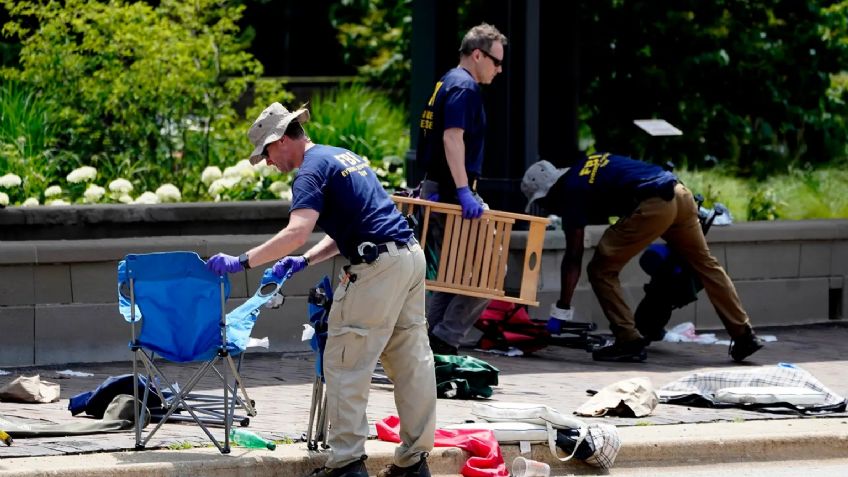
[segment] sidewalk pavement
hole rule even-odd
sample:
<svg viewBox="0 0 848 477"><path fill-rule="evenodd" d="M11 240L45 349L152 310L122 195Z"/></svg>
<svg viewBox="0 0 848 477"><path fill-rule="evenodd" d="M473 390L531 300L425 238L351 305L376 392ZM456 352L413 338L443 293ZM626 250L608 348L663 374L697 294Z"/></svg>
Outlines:
<svg viewBox="0 0 848 477"><path fill-rule="evenodd" d="M774 335L778 339L740 365L730 361L726 346L685 343L652 343L646 363L595 363L587 351L553 346L526 357L506 357L470 350L466 353L485 360L500 369L499 383L491 400L545 403L567 415L588 399L586 389L599 389L618 380L647 376L656 388L690 373L791 362L810 372L837 394L848 396L846 375L848 328L844 322L757 330L762 335ZM848 413L798 419L797 414L779 414L730 409L712 409L660 404L649 417L637 418L585 418L586 422L600 421L617 425L624 442L615 467L637 466L644 462L682 463L705 460L825 458L843 455L848 447ZM121 452L134 448L133 432L54 438L17 439L12 447L0 446L0 475L113 475L117 471L142 475L282 475L296 477L321 464L324 454L307 452L303 443L279 446L275 452L237 449L227 456L218 455L197 426L168 422L157 434L147 448L187 447L189 443L196 448L174 451ZM249 429L268 438L301 440L307 426L313 377L314 356L308 353L280 354L247 353L242 372L250 394L257 404L258 415L251 419ZM61 384L61 401L49 404L0 403L0 415L42 423L78 422L85 417L72 417L67 410L68 397L93 389L108 377L131 372L131 363L75 364L45 368L6 368L10 375L0 376L0 386L20 375L40 374L42 378ZM396 413L390 386L373 384L368 410L369 423ZM438 400L438 427L470 420L471 400ZM431 469L438 474L456 474L465 458L460 451L440 449L431 456ZM368 441L369 467L372 473L391 461L392 444ZM554 467L556 473L598 474L597 470L576 462ZM89 377L63 377L56 372L66 369L94 374ZM552 462L546 446L533 449L534 458ZM508 464L518 452L517 445L502 448ZM200 389L210 388L211 383L200 383ZM177 382L187 377L177 372ZM174 366L166 365L168 372L174 373Z"/></svg>

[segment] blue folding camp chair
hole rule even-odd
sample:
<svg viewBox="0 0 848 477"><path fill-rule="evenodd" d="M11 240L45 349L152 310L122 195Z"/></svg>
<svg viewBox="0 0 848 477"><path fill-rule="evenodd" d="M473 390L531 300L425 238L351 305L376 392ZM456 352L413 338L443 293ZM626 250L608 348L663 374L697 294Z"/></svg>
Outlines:
<svg viewBox="0 0 848 477"><path fill-rule="evenodd" d="M207 269L203 260L193 251L127 255L118 265L118 289L119 309L125 320L132 324L132 340L129 345L133 353L134 395L138 400L139 360L146 371L145 382L153 385L144 386L140 409L136 407L136 448L144 448L163 423L170 419L195 421L221 453L229 453L229 437L236 405L250 416L257 414L248 395L239 372L241 357L250 340L250 334L261 307L274 297L287 278L276 278L267 268L255 294L243 304L228 314L225 313L225 303L230 293L230 284L226 275L219 276ZM168 378L154 361L157 357L175 363L201 363L199 367L183 386ZM164 413L152 417L160 420L142 441L142 429L151 387L163 402ZM223 386L223 398L190 393L207 373L217 375ZM206 426L223 424L225 433L223 447ZM190 416L174 416L185 410ZM233 357L239 357L239 367L234 362ZM136 326L140 320L141 326L138 334ZM231 372L234 381L228 380Z"/></svg>
<svg viewBox="0 0 848 477"><path fill-rule="evenodd" d="M315 374L307 435L307 449L312 450L317 450L320 442L322 448L327 448L327 438L328 424L326 416L327 399L324 390L323 355L327 339L327 334L329 313L333 298L332 286L329 277L325 276L315 288L310 289L309 293L308 304L309 321L314 330L314 334L310 340L310 347L316 353Z"/></svg>

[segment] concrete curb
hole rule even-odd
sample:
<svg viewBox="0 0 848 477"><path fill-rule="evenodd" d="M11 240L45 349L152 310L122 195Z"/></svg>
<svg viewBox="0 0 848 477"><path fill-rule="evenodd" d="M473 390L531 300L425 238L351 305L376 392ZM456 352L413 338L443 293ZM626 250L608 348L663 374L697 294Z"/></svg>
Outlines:
<svg viewBox="0 0 848 477"><path fill-rule="evenodd" d="M619 427L623 445L614 467L668 466L741 461L776 461L783 460L844 458L848 447L848 419L843 418L793 419L723 423ZM6 459L0 460L0 476L46 477L109 476L136 477L196 476L215 477L302 477L321 465L326 457L324 453L307 451L303 443L294 445L280 445L276 451L234 449L230 455L220 455L213 447L176 451L167 450ZM436 448L429 458L429 466L434 475L458 475L467 457L464 452L454 448ZM556 460L544 444L533 444L530 458L552 464L553 474L596 475L603 472L580 462L562 463ZM369 474L374 475L392 460L395 444L369 440L367 444ZM508 468L519 453L518 445L503 445L501 449Z"/></svg>
<svg viewBox="0 0 848 477"><path fill-rule="evenodd" d="M634 466L654 464L678 465L702 462L728 462L753 460L770 461L801 459L816 459L845 458L848 447L848 417L811 418L694 424L663 426L640 426L619 428L622 440L622 448L615 466Z"/></svg>

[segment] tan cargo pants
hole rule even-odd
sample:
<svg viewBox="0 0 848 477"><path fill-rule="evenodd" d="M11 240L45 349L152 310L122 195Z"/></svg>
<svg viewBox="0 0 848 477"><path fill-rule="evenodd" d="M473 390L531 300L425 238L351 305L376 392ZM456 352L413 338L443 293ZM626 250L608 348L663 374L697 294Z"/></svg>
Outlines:
<svg viewBox="0 0 848 477"><path fill-rule="evenodd" d="M602 309L610 322L610 328L618 341L625 342L642 337L636 328L634 314L624 301L619 279L619 272L631 259L659 237L663 238L671 248L686 260L700 279L708 296L723 324L732 338L736 338L746 333L750 326L749 318L742 306L735 288L730 278L709 250L697 216L697 206L690 191L681 184L675 186L675 197L669 201L654 197L642 201L632 214L622 218L606 230L587 268L588 277Z"/></svg>
<svg viewBox="0 0 848 477"><path fill-rule="evenodd" d="M356 281L336 287L328 324L328 338L324 354L324 368L327 398L327 414L330 427L327 439L332 452L325 466L337 468L359 459L365 452L365 443L369 433L366 411L372 374L379 358L394 387L394 395L400 421L400 436L402 441L395 454L395 464L404 467L417 463L422 452L431 452L434 443L436 400L436 387L433 356L429 347L425 314L425 258L419 245L397 248L390 242L388 252L381 254L377 262L350 266L350 272L356 274Z"/></svg>

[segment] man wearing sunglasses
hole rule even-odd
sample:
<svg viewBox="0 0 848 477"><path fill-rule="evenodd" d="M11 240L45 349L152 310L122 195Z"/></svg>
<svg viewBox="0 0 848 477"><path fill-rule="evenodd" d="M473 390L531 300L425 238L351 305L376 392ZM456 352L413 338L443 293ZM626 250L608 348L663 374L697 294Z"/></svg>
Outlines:
<svg viewBox="0 0 848 477"><path fill-rule="evenodd" d="M427 173L421 185L421 197L428 200L461 204L463 218L478 219L487 207L476 191L476 182L481 173L484 154L484 141L486 129L486 118L480 84L490 84L502 69L507 38L491 25L484 23L470 29L463 38L459 52L459 65L448 71L437 83L420 117L417 156ZM435 291L428 299L427 315L430 326L430 346L436 354L457 354L460 343L488 304L489 300ZM431 218L427 243L428 270L437 269L432 262L440 256L444 224L441 216L435 213Z"/></svg>

